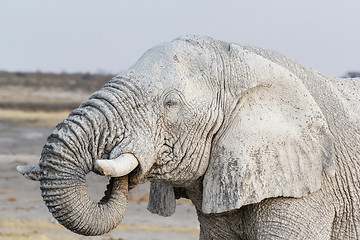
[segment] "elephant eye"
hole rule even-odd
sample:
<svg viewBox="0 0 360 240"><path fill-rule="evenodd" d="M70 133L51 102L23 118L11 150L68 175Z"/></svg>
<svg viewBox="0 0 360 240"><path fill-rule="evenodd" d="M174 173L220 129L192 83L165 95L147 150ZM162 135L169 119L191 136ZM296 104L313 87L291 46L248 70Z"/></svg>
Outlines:
<svg viewBox="0 0 360 240"><path fill-rule="evenodd" d="M164 104L166 107L170 107L175 106L180 104L180 101L177 99L166 99Z"/></svg>
<svg viewBox="0 0 360 240"><path fill-rule="evenodd" d="M176 93L172 93L168 94L165 98L164 102L164 106L168 108L177 106L181 105L181 100L180 96Z"/></svg>

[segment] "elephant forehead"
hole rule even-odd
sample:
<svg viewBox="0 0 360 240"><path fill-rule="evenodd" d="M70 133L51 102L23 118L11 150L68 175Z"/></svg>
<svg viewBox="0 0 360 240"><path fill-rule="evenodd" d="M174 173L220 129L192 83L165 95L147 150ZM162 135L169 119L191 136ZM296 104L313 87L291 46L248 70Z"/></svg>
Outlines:
<svg viewBox="0 0 360 240"><path fill-rule="evenodd" d="M173 42L165 43L149 50L127 71L126 75L130 78L135 80L148 93L155 93L156 95L160 95L168 91L177 90L183 94L188 101L203 101L208 99L209 89L205 76L208 71L209 61L208 57L201 50L181 41L175 41Z"/></svg>
<svg viewBox="0 0 360 240"><path fill-rule="evenodd" d="M201 68L207 65L202 62L206 61L206 56L200 53L200 49L182 42L177 41L175 42L170 42L159 45L145 52L141 58L128 70L133 76L142 77L166 77L174 75L181 76L198 73Z"/></svg>

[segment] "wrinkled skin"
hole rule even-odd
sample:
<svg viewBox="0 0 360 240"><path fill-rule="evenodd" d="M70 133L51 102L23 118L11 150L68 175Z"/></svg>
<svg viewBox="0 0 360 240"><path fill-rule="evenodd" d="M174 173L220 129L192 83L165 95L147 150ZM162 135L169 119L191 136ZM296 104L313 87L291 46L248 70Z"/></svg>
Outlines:
<svg viewBox="0 0 360 240"><path fill-rule="evenodd" d="M140 60L128 70L112 80L71 113L68 118L59 124L46 143L39 163L42 194L45 202L54 216L66 227L75 232L86 235L98 235L106 233L117 226L123 217L127 201L127 192L137 184L146 181L152 181L148 210L167 217L175 211L175 198L185 197L191 199L196 208L201 226L200 239L357 239L359 234L359 179L357 175L359 167L359 79L333 79L319 74L274 52L195 36L190 36L160 45L146 52ZM102 201L96 204L86 195L85 176L90 170L99 173L94 166L96 159L113 159L124 153L132 153L139 162L139 166L125 177L113 177Z"/></svg>

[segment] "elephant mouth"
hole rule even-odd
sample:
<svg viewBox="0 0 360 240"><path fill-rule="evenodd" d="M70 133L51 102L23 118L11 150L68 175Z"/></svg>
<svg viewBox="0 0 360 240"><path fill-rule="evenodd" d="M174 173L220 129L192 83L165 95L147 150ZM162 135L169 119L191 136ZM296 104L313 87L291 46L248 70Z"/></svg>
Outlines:
<svg viewBox="0 0 360 240"><path fill-rule="evenodd" d="M125 176L119 177L106 177L107 179L100 180L105 176L97 174L92 176L91 179L86 179L87 193L88 191L89 196L93 201L99 205L104 205L108 204L116 193L119 189L123 189L123 191L128 192L132 189L138 184L139 184L140 178L139 174L135 173L132 173ZM93 178L97 179L104 184L105 191L101 195L101 192L95 193L98 192L94 189L100 184L95 184L91 181L95 179ZM127 185L126 183L124 187L124 178L126 178Z"/></svg>
<svg viewBox="0 0 360 240"><path fill-rule="evenodd" d="M109 180L108 185L107 183L106 189L104 193L104 196L100 199L99 204L106 204L108 202L112 195L114 191L118 186L119 188L119 178L117 177L111 177Z"/></svg>
<svg viewBox="0 0 360 240"><path fill-rule="evenodd" d="M121 180L122 177L110 177L107 186L106 184L106 189L104 192L104 196L100 199L98 203L101 204L106 204L109 200L116 190L120 188ZM132 189L141 182L141 177L138 169L135 170L126 176L128 177L128 187L127 191L129 191Z"/></svg>

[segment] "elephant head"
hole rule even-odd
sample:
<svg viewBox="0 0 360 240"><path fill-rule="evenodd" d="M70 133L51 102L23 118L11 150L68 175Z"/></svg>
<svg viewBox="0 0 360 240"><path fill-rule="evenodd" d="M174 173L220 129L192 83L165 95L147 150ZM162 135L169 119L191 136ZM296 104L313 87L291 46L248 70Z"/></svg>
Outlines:
<svg viewBox="0 0 360 240"><path fill-rule="evenodd" d="M66 227L75 232L87 235L98 235L109 231L120 223L126 207L128 190L140 182L153 181L152 196L171 202L161 210L149 203L149 209L163 215L170 215L173 210L175 198L173 187L189 188L200 178L203 186L202 207L203 213L217 213L239 208L244 205L258 202L265 198L281 196L299 197L320 189L322 170L332 171L332 146L326 121L320 109L301 80L283 67L240 45L227 43L209 38L190 36L177 39L150 49L127 71L113 79L71 113L68 118L58 124L45 145L38 166L18 167L23 174L40 180L43 199L55 218ZM98 203L94 203L86 194L85 175L91 171L112 177L104 198Z"/></svg>

